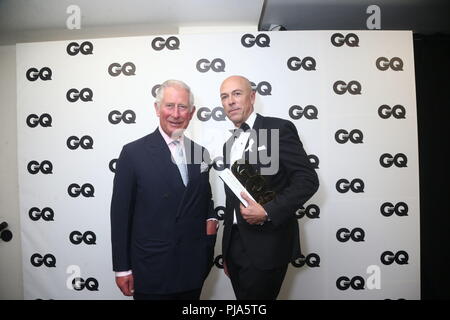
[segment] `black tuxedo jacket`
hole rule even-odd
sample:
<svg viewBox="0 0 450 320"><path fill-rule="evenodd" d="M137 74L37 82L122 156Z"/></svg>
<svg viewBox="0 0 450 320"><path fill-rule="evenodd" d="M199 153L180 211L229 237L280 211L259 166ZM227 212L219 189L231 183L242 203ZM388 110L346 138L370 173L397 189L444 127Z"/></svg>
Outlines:
<svg viewBox="0 0 450 320"><path fill-rule="evenodd" d="M185 187L177 166L172 162L170 151L158 129L155 132L124 146L117 162L111 206L111 231L113 271L133 270L135 291L140 293L157 294L168 294L201 288L212 264L215 236L206 236L206 219L214 216L214 212L209 181L209 170L202 172L198 154L203 155L204 148L186 138L184 142L187 157L198 156L188 166L189 183Z"/></svg>
<svg viewBox="0 0 450 320"><path fill-rule="evenodd" d="M264 270L280 267L301 256L298 222L295 213L317 190L319 185L317 174L308 159L297 132L296 128L292 122L282 119L257 115L244 156L265 179L268 189L276 193L275 198L263 206L267 213L270 220L261 225L250 225L241 217L238 199L227 186L225 186L226 200L222 249L225 262L230 242L231 228L233 221L233 210L236 210L236 214L240 236L251 261L258 268ZM230 149L234 140L232 136L224 145L224 165L229 166ZM276 169L264 175L263 170L267 170L271 165ZM279 156L278 168L274 157ZM275 128L280 135L277 140ZM279 149L273 144L279 142ZM267 158L272 158L272 162L268 163Z"/></svg>

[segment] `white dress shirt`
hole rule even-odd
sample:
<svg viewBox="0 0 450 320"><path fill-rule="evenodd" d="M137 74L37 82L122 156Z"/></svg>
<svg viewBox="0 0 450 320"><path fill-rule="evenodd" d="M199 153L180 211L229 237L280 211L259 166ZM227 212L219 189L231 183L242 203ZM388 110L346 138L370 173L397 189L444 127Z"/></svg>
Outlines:
<svg viewBox="0 0 450 320"><path fill-rule="evenodd" d="M233 164L233 163L242 158L243 155L245 151L245 147L250 136L250 132L244 132L239 135L239 136L235 141L232 146L230 152L230 168ZM249 126L251 130L252 129L255 121L256 120L256 116L255 112L252 112L252 113L245 122ZM237 224L236 212L234 210L233 219L233 224ZM238 129L237 127L234 129Z"/></svg>

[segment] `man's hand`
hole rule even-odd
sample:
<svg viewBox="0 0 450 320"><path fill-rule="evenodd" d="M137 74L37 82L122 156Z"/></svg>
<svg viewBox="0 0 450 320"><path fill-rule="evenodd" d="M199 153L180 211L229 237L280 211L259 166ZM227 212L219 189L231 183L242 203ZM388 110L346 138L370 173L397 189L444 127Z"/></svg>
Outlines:
<svg viewBox="0 0 450 320"><path fill-rule="evenodd" d="M206 234L209 235L215 235L217 232L218 221L216 220L207 220L206 229Z"/></svg>
<svg viewBox="0 0 450 320"><path fill-rule="evenodd" d="M246 222L253 225L254 224L261 224L266 221L268 217L267 216L266 212L262 206L258 203L253 200L248 196L246 192L242 191L241 194L242 198L248 202L248 206L247 208L242 204L240 204L240 209L242 217L246 220Z"/></svg>
<svg viewBox="0 0 450 320"><path fill-rule="evenodd" d="M133 296L134 290L134 279L132 274L128 275L114 278L116 279L116 283L119 288L125 296Z"/></svg>

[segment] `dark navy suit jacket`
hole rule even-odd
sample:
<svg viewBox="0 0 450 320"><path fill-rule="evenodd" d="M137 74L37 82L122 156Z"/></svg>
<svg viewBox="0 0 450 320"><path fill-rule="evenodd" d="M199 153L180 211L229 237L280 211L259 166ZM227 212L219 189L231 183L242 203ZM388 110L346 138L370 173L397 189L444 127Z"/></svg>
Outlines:
<svg viewBox="0 0 450 320"><path fill-rule="evenodd" d="M318 177L306 154L294 124L287 120L271 117L265 117L257 114L249 140L254 139L253 147L248 149L243 155L244 159L251 162L256 172L262 174L266 182L267 189L276 193L275 198L263 206L270 220L261 225L250 225L242 217L239 206L240 202L231 190L225 184L226 202L222 247L222 251L226 261L231 239L231 227L233 223L233 211L236 210L237 224L242 242L253 265L260 269L265 270L281 267L300 257L301 253L298 222L295 213L307 201L312 197L319 187ZM232 136L224 145L224 162L228 168L231 146L234 141ZM269 169L272 165L278 169L268 174L263 173L262 168ZM263 160L263 155L270 155L272 162ZM278 165L274 166L276 156L278 159ZM276 131L279 137L273 138ZM272 142L278 143L276 147ZM246 147L250 147L248 142Z"/></svg>
<svg viewBox="0 0 450 320"><path fill-rule="evenodd" d="M117 162L111 206L111 230L113 271L122 271L133 270L135 292L151 294L165 294L181 292L201 288L211 266L214 252L215 236L206 236L206 220L214 216L214 212L209 181L209 170L202 172L198 156L203 154L204 148L188 139L184 140L188 164L189 183L185 187L177 166L172 162L169 148L157 128L153 133L124 146Z"/></svg>

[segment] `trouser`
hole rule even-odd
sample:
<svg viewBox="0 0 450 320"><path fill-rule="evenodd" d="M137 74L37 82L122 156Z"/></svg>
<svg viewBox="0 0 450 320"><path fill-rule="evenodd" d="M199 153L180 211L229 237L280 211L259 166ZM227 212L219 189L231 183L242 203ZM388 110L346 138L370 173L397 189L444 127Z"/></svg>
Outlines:
<svg viewBox="0 0 450 320"><path fill-rule="evenodd" d="M283 266L279 268L267 270L261 270L252 265L244 247L237 226L232 227L231 239L226 259L225 259L235 295L238 300L275 300L278 295L286 273L288 265Z"/></svg>

